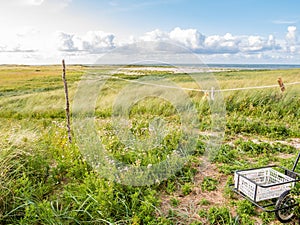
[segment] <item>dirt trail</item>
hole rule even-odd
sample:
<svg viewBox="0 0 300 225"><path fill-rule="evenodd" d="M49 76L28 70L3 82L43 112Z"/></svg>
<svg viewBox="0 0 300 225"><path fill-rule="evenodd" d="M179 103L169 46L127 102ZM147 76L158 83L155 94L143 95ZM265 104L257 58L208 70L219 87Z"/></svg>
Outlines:
<svg viewBox="0 0 300 225"><path fill-rule="evenodd" d="M198 212L202 209L209 209L213 205L222 205L226 204L227 200L223 195L224 188L226 184L227 176L220 174L217 169L215 165L211 164L204 167L198 167L198 171L194 178L194 186L191 193L187 195L183 195L181 191L179 190L172 194L173 195L164 194L161 197L162 202L160 210L162 214L166 215L170 214L170 210L173 210L178 218L177 224L188 224L194 221L200 221L205 224L207 222L206 219L199 217ZM216 179L219 182L217 186L217 190L213 191L202 191L201 187L204 177L208 177ZM175 207L170 203L172 198L179 200L179 205ZM201 204L204 200L209 202L208 206Z"/></svg>

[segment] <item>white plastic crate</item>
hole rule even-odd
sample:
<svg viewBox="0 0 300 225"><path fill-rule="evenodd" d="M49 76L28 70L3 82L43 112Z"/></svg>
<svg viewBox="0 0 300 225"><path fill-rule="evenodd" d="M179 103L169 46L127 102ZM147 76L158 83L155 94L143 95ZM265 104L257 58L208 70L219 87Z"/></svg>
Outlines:
<svg viewBox="0 0 300 225"><path fill-rule="evenodd" d="M294 182L289 183L285 184L279 184L284 182L293 181L294 179L279 172L271 168L261 168L259 169L248 170L242 171L236 171L234 175L235 185L235 189L236 189L244 194L248 197L255 202L276 198L278 198L284 191L289 190L294 186ZM268 186L266 185L272 185L276 183L276 186L270 187L262 187L258 185ZM256 196L254 195L256 191Z"/></svg>

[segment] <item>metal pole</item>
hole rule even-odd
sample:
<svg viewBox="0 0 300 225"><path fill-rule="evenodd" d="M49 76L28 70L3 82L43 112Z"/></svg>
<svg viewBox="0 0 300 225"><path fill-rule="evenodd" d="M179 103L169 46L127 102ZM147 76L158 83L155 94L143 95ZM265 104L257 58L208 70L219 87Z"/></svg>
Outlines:
<svg viewBox="0 0 300 225"><path fill-rule="evenodd" d="M292 171L294 172L297 166L298 162L300 158L300 150L298 154L298 155L294 163Z"/></svg>

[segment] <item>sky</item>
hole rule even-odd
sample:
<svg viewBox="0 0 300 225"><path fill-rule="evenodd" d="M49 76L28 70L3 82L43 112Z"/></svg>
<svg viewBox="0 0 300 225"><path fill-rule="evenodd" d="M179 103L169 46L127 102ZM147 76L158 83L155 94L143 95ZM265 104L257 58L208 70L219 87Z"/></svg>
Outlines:
<svg viewBox="0 0 300 225"><path fill-rule="evenodd" d="M300 1L296 0L161 0L144 1L130 0L16 0L6 1L2 0L0 4L0 64L60 64L62 57L69 63L93 64L100 57L114 50L128 45L145 41L158 42L162 41L182 46L192 53L200 57L204 63L267 63L300 64L300 41L299 37L300 21Z"/></svg>

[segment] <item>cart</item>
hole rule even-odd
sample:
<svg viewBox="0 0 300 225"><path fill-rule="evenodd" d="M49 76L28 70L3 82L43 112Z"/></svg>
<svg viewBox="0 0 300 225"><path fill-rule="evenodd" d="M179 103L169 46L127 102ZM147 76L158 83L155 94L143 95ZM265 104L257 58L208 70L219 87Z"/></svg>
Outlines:
<svg viewBox="0 0 300 225"><path fill-rule="evenodd" d="M294 186L296 182L300 181L300 174L295 172L300 156L300 151L294 163L292 170L287 169L283 167L275 165L264 167L257 168L253 169L241 170L235 171L234 176L234 185L231 185L233 191L253 203L254 205L267 212L274 212L278 220L283 223L286 223L290 221L294 218L294 208L297 204L295 200L290 194L290 191Z"/></svg>

